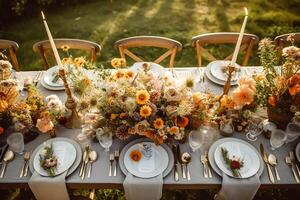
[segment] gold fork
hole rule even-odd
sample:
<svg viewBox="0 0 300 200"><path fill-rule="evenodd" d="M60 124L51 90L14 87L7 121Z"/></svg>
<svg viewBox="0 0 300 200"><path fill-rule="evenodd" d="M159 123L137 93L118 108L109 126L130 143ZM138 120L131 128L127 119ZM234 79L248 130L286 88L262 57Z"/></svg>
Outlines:
<svg viewBox="0 0 300 200"><path fill-rule="evenodd" d="M114 158L114 154L110 154L109 158L110 162L109 171L109 176L112 176L112 171L113 163L115 159Z"/></svg>
<svg viewBox="0 0 300 200"><path fill-rule="evenodd" d="M203 172L204 178L208 178L207 171L206 163L205 159L206 161L205 155L201 155L200 159L202 164L203 164Z"/></svg>
<svg viewBox="0 0 300 200"><path fill-rule="evenodd" d="M295 179L298 184L299 182L299 180L297 175L293 167L292 162L289 156L286 156L286 164L290 166L293 173Z"/></svg>

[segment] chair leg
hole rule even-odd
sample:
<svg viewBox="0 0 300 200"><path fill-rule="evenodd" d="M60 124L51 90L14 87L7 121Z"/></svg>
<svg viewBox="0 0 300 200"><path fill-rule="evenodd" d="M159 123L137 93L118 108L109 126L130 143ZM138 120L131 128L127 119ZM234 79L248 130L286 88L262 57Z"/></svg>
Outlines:
<svg viewBox="0 0 300 200"><path fill-rule="evenodd" d="M202 53L201 48L199 43L197 41L196 43L197 57L198 62L198 66L201 67L202 63L202 57L201 59Z"/></svg>
<svg viewBox="0 0 300 200"><path fill-rule="evenodd" d="M18 60L17 59L15 49L14 51L13 47L10 47L8 48L11 59L13 65L17 72L18 71L20 70L19 67Z"/></svg>

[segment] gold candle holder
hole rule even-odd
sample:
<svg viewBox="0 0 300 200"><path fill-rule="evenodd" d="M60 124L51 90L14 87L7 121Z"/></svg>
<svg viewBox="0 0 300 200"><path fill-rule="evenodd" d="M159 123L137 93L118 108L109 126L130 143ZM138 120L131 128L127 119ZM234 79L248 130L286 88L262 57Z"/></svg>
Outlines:
<svg viewBox="0 0 300 200"><path fill-rule="evenodd" d="M228 95L231 85L232 74L235 70L235 67L231 66L231 65L230 63L227 67L227 71L228 77L226 82L224 86L223 93L220 98L221 100L224 95Z"/></svg>
<svg viewBox="0 0 300 200"><path fill-rule="evenodd" d="M60 77L63 81L65 89L65 91L67 95L67 99L65 103L66 108L70 110L71 112L71 113L69 117L67 117L67 122L65 123L65 127L68 128L72 129L73 128L80 128L83 123L82 118L78 112L77 111L77 104L73 96L68 83L67 80L66 76L65 69L61 68L60 70L59 68L59 75Z"/></svg>

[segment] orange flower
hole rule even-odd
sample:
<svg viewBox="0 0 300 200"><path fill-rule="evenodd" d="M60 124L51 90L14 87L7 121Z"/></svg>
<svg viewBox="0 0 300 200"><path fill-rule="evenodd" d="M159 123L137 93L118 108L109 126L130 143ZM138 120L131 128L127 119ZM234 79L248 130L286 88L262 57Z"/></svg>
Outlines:
<svg viewBox="0 0 300 200"><path fill-rule="evenodd" d="M176 123L179 127L184 128L188 125L189 121L190 120L186 117L177 117L176 119Z"/></svg>
<svg viewBox="0 0 300 200"><path fill-rule="evenodd" d="M149 101L150 97L149 93L147 92L149 91L143 90L139 90L141 91L137 91L136 96L136 102L141 105L148 103L146 102Z"/></svg>
<svg viewBox="0 0 300 200"><path fill-rule="evenodd" d="M232 96L233 98L233 102L234 102L236 106L241 106L248 105L252 103L254 99L254 96L255 92L246 85L241 85L234 91Z"/></svg>
<svg viewBox="0 0 300 200"><path fill-rule="evenodd" d="M147 117L151 115L152 111L151 107L146 105L145 105L141 107L140 111L140 115L143 117Z"/></svg>
<svg viewBox="0 0 300 200"><path fill-rule="evenodd" d="M119 61L121 67L126 67L126 62L125 58L120 58Z"/></svg>
<svg viewBox="0 0 300 200"><path fill-rule="evenodd" d="M276 97L274 96L270 96L268 99L268 103L273 107L275 107L277 102Z"/></svg>
<svg viewBox="0 0 300 200"><path fill-rule="evenodd" d="M168 131L171 135L175 135L179 133L179 128L176 126L172 126L172 127L168 129Z"/></svg>
<svg viewBox="0 0 300 200"><path fill-rule="evenodd" d="M112 67L116 68L120 66L120 59L116 58L113 58L111 61L111 63Z"/></svg>
<svg viewBox="0 0 300 200"><path fill-rule="evenodd" d="M201 102L201 93L199 92L195 92L197 93L194 93L192 97L193 97L193 100L194 104L200 104Z"/></svg>
<svg viewBox="0 0 300 200"><path fill-rule="evenodd" d="M4 112L8 107L9 106L7 102L8 101L2 100L0 100L0 112Z"/></svg>
<svg viewBox="0 0 300 200"><path fill-rule="evenodd" d="M125 78L128 79L129 79L133 78L134 74L132 71L127 71L125 74Z"/></svg>
<svg viewBox="0 0 300 200"><path fill-rule="evenodd" d="M148 138L153 140L155 136L155 132L150 130L146 130L144 133L144 136Z"/></svg>
<svg viewBox="0 0 300 200"><path fill-rule="evenodd" d="M156 136L154 140L155 144L157 145L161 145L163 142L163 137L161 136Z"/></svg>
<svg viewBox="0 0 300 200"><path fill-rule="evenodd" d="M120 119L123 119L127 117L127 114L125 113L121 113L120 115Z"/></svg>
<svg viewBox="0 0 300 200"><path fill-rule="evenodd" d="M120 70L118 70L115 74L115 78L119 79L123 77L124 75L124 73Z"/></svg>
<svg viewBox="0 0 300 200"><path fill-rule="evenodd" d="M157 118L153 123L154 127L157 129L162 129L164 126L164 122L161 118Z"/></svg>
<svg viewBox="0 0 300 200"><path fill-rule="evenodd" d="M4 133L4 129L0 126L0 135Z"/></svg>
<svg viewBox="0 0 300 200"><path fill-rule="evenodd" d="M134 150L130 152L130 156L131 160L134 160L132 161L136 162L140 161L142 157L142 153L138 150Z"/></svg>
<svg viewBox="0 0 300 200"><path fill-rule="evenodd" d="M116 119L118 115L116 114L111 114L110 118L112 119L110 120L115 120Z"/></svg>
<svg viewBox="0 0 300 200"><path fill-rule="evenodd" d="M289 87L289 92L291 96L295 96L297 94L295 93L300 93L300 84L296 84L292 87Z"/></svg>

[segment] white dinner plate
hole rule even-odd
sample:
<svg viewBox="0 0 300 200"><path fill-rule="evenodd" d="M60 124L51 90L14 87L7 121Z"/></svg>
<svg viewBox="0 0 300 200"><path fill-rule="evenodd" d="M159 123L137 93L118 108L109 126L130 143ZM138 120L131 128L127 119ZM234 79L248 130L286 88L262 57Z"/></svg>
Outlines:
<svg viewBox="0 0 300 200"><path fill-rule="evenodd" d="M54 78L54 74L59 72L57 71L59 70L57 64L56 66L49 68L44 74L44 75L43 79L45 83L51 87L63 87L63 82L60 78L56 81L58 82L52 82Z"/></svg>
<svg viewBox="0 0 300 200"><path fill-rule="evenodd" d="M155 145L153 142L142 142L144 143L139 143L135 144L129 148L126 152L124 156L124 164L127 170L133 175L142 178L151 178L163 173L166 168L168 167L169 159L168 154L164 148L160 146ZM151 146L152 152L152 158L147 158L144 154L139 162L131 161L130 154L133 150L141 150L141 149L140 145L143 144Z"/></svg>
<svg viewBox="0 0 300 200"><path fill-rule="evenodd" d="M50 86L46 83L45 82L43 77L40 82L43 87L49 90L58 91L64 90L65 89L64 86L58 87L54 87Z"/></svg>
<svg viewBox="0 0 300 200"><path fill-rule="evenodd" d="M214 155L214 159L219 169L228 175L235 178L248 178L256 174L258 171L260 167L260 161L258 156L256 152L246 144L236 141L229 141L223 143L216 148ZM241 177L234 177L230 168L225 162L222 156L222 153L221 148L223 148L227 149L229 159L233 159L233 157L243 160L244 164L239 170Z"/></svg>
<svg viewBox="0 0 300 200"><path fill-rule="evenodd" d="M70 168L73 164L76 158L76 150L74 146L70 143L66 141L54 141L50 142L47 142L46 145L50 145L52 142L54 154L58 159L58 162L56 170L55 175L58 175L64 172ZM40 165L40 155L44 149L43 146L37 153L34 158L33 160L33 164L34 170L38 173L43 176L49 176L46 170L43 169Z"/></svg>
<svg viewBox="0 0 300 200"><path fill-rule="evenodd" d="M143 65L144 63L148 63L150 66L150 71L151 71L155 74L162 77L165 74L166 70L165 68L158 64L151 62L137 62L135 63L134 63L132 67L128 68L131 70L137 73L138 72L143 70Z"/></svg>
<svg viewBox="0 0 300 200"><path fill-rule="evenodd" d="M225 72L226 67L228 66L231 61L227 61L224 60L220 61L214 61L208 64L211 65L210 69L212 76L216 77L215 78L223 81L226 82L228 77L226 73ZM232 81L237 81L238 77L238 73L236 72L235 72L232 78ZM237 68L241 67L237 64L235 64L235 67Z"/></svg>
<svg viewBox="0 0 300 200"><path fill-rule="evenodd" d="M208 159L210 164L212 168L218 175L222 177L222 173L223 173L217 165L214 158L214 154L216 149L221 145L226 142L231 142L233 141L242 143L248 146L258 155L260 162L260 166L258 171L257 174L259 177L263 174L264 168L264 162L262 158L256 148L250 144L248 142L241 139L231 137L228 137L217 140L215 143L214 142L211 146L208 153Z"/></svg>
<svg viewBox="0 0 300 200"><path fill-rule="evenodd" d="M218 85L224 86L226 82L227 81L220 80L215 77L211 74L211 66L213 65L207 65L207 67L205 69L205 74L208 79L214 83L216 83ZM233 86L237 85L237 81L231 81L231 86Z"/></svg>

